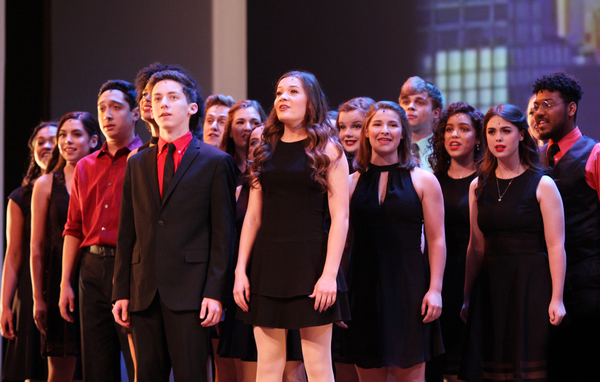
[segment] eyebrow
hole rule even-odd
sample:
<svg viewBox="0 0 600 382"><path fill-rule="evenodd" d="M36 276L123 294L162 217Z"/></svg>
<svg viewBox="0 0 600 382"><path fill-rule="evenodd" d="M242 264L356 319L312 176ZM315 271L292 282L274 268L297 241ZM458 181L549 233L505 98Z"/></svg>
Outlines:
<svg viewBox="0 0 600 382"><path fill-rule="evenodd" d="M109 103L107 104L115 103L119 105L124 105L124 103L114 100L108 99L110 100L105 100L97 104L98 106Z"/></svg>

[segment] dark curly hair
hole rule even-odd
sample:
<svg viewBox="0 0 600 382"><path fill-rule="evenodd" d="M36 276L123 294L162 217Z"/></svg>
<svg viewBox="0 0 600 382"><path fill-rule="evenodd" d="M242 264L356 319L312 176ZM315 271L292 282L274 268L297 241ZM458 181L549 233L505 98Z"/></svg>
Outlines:
<svg viewBox="0 0 600 382"><path fill-rule="evenodd" d="M42 122L34 128L30 137L28 141L28 146L30 151L29 160L29 165L25 176L22 182L22 186L26 186L30 184L40 176L42 175L43 169L39 166L35 160L35 143L37 134L43 129L47 127L57 127L59 123L55 122Z"/></svg>
<svg viewBox="0 0 600 382"><path fill-rule="evenodd" d="M533 94L536 94L542 91L546 90L551 92L558 91L562 99L565 103L567 105L574 101L576 107L583 94L581 86L578 80L574 77L564 72L561 71L555 72L544 75L536 80L533 86ZM577 108L574 117L574 121L576 120L577 112Z"/></svg>
<svg viewBox="0 0 600 382"><path fill-rule="evenodd" d="M411 170L416 166L415 160L411 153L411 137L410 128L408 124L406 113L397 103L389 101L380 101L371 106L368 111L361 130L360 143L360 147L358 153L355 158L355 163L354 167L358 172L363 173L367 171L370 164L372 153L372 147L367 136L367 128L373 119L378 110L391 110L397 113L401 122L402 132L402 138L398 147L399 168Z"/></svg>
<svg viewBox="0 0 600 382"><path fill-rule="evenodd" d="M236 152L235 143L233 139L230 135L232 130L233 120L235 112L241 109L254 108L258 113L260 117L260 122L264 123L266 119L266 115L263 109L260 104L256 101L252 100L243 100L239 101L232 106L228 112L228 117L226 122L220 147L220 149L226 152L235 158Z"/></svg>
<svg viewBox="0 0 600 382"><path fill-rule="evenodd" d="M542 166L540 163L538 147L535 141L529 134L527 120L519 108L510 104L500 104L489 109L484 118L483 122L484 132L487 132L487 126L491 118L497 116L503 119L517 127L519 131L523 133L524 139L520 141L518 151L521 164L534 171L542 171ZM497 159L490 151L487 144L484 157L479 168L478 175L478 183L475 191L476 197L480 196L485 186L488 179L493 176L498 165Z"/></svg>
<svg viewBox="0 0 600 382"><path fill-rule="evenodd" d="M451 157L446 150L445 145L445 128L448 121L451 116L461 113L469 116L473 130L474 128L476 140L480 141L480 145L476 145L473 152L475 162L480 161L483 155L483 147L485 140L483 136L483 114L470 104L460 101L451 104L445 109L435 123L432 137L428 140L433 150L428 159L436 176L439 176L447 173L450 166Z"/></svg>
<svg viewBox="0 0 600 382"><path fill-rule="evenodd" d="M327 117L328 107L326 98L319 83L313 74L305 71L292 71L285 74L278 80L277 87L284 78L295 77L301 81L303 89L307 96L307 107L302 124L308 136L306 142L305 149L311 168L311 178L320 185L324 192L328 191L326 173L331 161L326 152L327 143L331 142L338 152L338 160L342 157L343 150L341 145L335 136ZM278 118L275 107L273 108L265 124L262 143L255 149L254 160L250 162L250 170L251 184L255 184L261 180L264 164L271 158L279 140L284 132L284 125Z"/></svg>

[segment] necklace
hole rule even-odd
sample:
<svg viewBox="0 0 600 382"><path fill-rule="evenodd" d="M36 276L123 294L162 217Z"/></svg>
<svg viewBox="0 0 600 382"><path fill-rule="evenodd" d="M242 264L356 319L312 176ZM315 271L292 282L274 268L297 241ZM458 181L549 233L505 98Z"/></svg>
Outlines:
<svg viewBox="0 0 600 382"><path fill-rule="evenodd" d="M508 185L502 194L501 195L499 185L498 178L496 178L497 187L499 198L498 197L498 202L501 202L502 198L506 193L511 184L514 179L514 178L511 179Z"/></svg>

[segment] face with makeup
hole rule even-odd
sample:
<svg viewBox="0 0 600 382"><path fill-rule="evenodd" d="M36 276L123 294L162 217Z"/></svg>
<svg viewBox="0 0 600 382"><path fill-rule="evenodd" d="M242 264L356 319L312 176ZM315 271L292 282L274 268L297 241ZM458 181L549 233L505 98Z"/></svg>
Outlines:
<svg viewBox="0 0 600 382"><path fill-rule="evenodd" d="M354 154L358 153L360 135L363 123L365 119L365 113L360 110L352 110L347 112L343 111L338 114L338 126L339 133L338 137L344 149L347 153Z"/></svg>
<svg viewBox="0 0 600 382"><path fill-rule="evenodd" d="M493 116L488 122L485 128L486 137L489 151L498 159L509 158L515 155L519 156L519 144L524 138L524 133L518 129L518 127L502 118L498 116Z"/></svg>
<svg viewBox="0 0 600 382"><path fill-rule="evenodd" d="M301 80L296 77L290 76L284 78L278 83L276 91L276 98L274 104L278 119L287 126L294 127L301 125L304 120L306 113L308 101L308 97Z"/></svg>

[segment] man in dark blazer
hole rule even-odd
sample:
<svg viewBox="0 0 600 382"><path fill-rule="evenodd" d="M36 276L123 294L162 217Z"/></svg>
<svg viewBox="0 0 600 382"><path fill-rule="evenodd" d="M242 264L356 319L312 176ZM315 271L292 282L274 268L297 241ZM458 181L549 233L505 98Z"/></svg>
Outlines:
<svg viewBox="0 0 600 382"><path fill-rule="evenodd" d="M128 161L124 180L115 268L113 295L115 320L121 325L131 329L137 361L137 381L168 381L171 367L176 381L207 381L207 361L210 339L208 327L220 322L223 302L226 297L227 274L233 254L235 197L235 181L233 160L229 155L195 138L189 130L190 117L197 113L199 108L193 83L188 76L179 72L163 71L153 75L149 82L152 92L152 114L161 131L158 144L131 157Z"/></svg>

